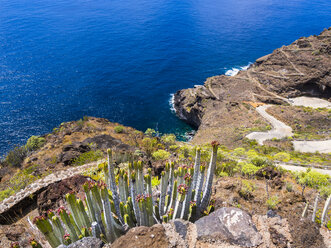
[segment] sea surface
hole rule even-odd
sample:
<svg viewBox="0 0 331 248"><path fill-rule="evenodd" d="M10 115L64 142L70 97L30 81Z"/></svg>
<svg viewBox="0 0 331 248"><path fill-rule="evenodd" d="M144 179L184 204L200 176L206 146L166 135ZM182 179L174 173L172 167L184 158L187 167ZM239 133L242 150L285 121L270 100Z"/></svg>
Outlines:
<svg viewBox="0 0 331 248"><path fill-rule="evenodd" d="M207 77L220 74L232 75L260 57L283 45L289 44L300 37L319 33L325 28L331 26L331 0L142 0L0 0L0 154L4 154L15 145L24 144L29 136L45 134L63 122L79 119L86 115L106 118L144 131L149 127L164 133L173 132L180 136L192 129L176 117L169 104L172 94L180 89L202 84Z"/></svg>

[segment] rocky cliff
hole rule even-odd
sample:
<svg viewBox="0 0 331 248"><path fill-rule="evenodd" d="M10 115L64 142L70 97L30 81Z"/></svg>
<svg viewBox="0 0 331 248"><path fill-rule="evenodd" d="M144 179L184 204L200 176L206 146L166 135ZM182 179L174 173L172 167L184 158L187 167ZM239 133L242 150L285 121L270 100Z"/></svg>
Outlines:
<svg viewBox="0 0 331 248"><path fill-rule="evenodd" d="M263 103L286 104L289 97L305 96L314 96L329 99L331 95L331 28L325 30L319 35L315 35L308 37L301 38L289 45L276 49L273 53L260 58L245 71L240 71L236 76L215 76L207 79L203 85L188 89L181 90L176 93L174 97L175 103L175 109L178 116L189 124L199 129L192 141L196 143L202 143L217 139L223 143L228 145L243 137L236 137L236 130L241 127L251 128L256 127L256 124L261 122L255 111L244 103Z"/></svg>

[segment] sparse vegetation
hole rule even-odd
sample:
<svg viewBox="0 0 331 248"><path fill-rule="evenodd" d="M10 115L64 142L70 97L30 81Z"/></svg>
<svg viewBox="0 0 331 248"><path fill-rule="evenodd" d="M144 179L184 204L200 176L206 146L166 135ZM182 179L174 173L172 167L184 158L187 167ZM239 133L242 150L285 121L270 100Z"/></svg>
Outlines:
<svg viewBox="0 0 331 248"><path fill-rule="evenodd" d="M176 144L176 136L173 134L164 134L163 136L162 134L161 141L164 145L165 144L166 147L168 147Z"/></svg>
<svg viewBox="0 0 331 248"><path fill-rule="evenodd" d="M9 152L6 157L5 162L11 166L16 168L20 167L27 154L27 151L25 147L15 147L13 150L9 151Z"/></svg>
<svg viewBox="0 0 331 248"><path fill-rule="evenodd" d="M123 133L124 129L123 126L115 126L114 130L116 134L117 133Z"/></svg>
<svg viewBox="0 0 331 248"><path fill-rule="evenodd" d="M153 153L152 155L153 159L158 160L165 160L169 158L170 157L170 153L164 150L160 149L154 152Z"/></svg>
<svg viewBox="0 0 331 248"><path fill-rule="evenodd" d="M45 138L38 136L31 136L28 140L25 146L26 150L29 151L33 151L38 149L44 145L46 141Z"/></svg>
<svg viewBox="0 0 331 248"><path fill-rule="evenodd" d="M245 199L249 199L253 197L253 192L255 191L255 187L253 183L247 180L242 180L241 185L239 192L239 195Z"/></svg>
<svg viewBox="0 0 331 248"><path fill-rule="evenodd" d="M293 184L288 182L287 184L286 182L286 188L287 192L292 192L293 190Z"/></svg>
<svg viewBox="0 0 331 248"><path fill-rule="evenodd" d="M74 160L72 164L75 166L77 166L92 162L102 159L104 155L103 155L102 151L98 150L94 151L95 150L93 150L83 153L78 157Z"/></svg>
<svg viewBox="0 0 331 248"><path fill-rule="evenodd" d="M278 196L274 196L270 197L266 202L266 206L267 204L268 209L274 210L278 207L277 206L280 202Z"/></svg>

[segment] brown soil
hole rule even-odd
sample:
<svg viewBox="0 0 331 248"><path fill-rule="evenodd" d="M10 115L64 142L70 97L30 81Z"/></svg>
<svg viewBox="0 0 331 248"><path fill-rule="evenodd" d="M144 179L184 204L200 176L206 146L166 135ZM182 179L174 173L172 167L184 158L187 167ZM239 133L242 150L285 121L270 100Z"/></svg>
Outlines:
<svg viewBox="0 0 331 248"><path fill-rule="evenodd" d="M165 234L165 231L162 225L158 224L150 228L141 226L133 229L130 229L128 233L124 236L121 237L114 242L110 247L113 248L144 248L148 247L165 248L169 247L168 241Z"/></svg>
<svg viewBox="0 0 331 248"><path fill-rule="evenodd" d="M321 248L325 247L317 224L310 222L311 210L308 211L308 216L305 220L301 220L301 215L305 206L305 201L313 202L314 198L316 195L316 191L312 189L306 189L304 196L303 198L301 194L301 187L294 182L290 177L284 176L280 179L284 182L293 182L293 192L287 192L284 186L280 188L274 185L273 181L279 180L279 177L270 180L268 189L270 197L277 196L279 202L274 210L279 215L283 218L287 218L290 225L290 231L293 242L293 247L300 248ZM212 198L215 199L215 208L230 206L238 207L248 212L252 215L265 215L268 210L267 204L266 181L262 179L244 179L250 182L256 187L249 198L242 197L239 192L242 184L243 179L235 177L226 177L224 178L218 179L213 188L213 194ZM284 246L283 238L271 230L271 238L274 239L275 243L279 242L279 247ZM322 201L319 206L322 207Z"/></svg>
<svg viewBox="0 0 331 248"><path fill-rule="evenodd" d="M233 148L242 145L243 140L248 133L255 131L266 131L269 125L255 110L251 105L244 103L232 102L224 106L215 106L215 109L212 111L206 112L204 117L210 120L215 119L215 122L211 121L206 124L202 124L194 137L194 143L204 144L212 140L218 140L221 144L225 145L230 148Z"/></svg>
<svg viewBox="0 0 331 248"><path fill-rule="evenodd" d="M236 75L232 77L222 75L209 78L205 81L204 85L178 91L174 96L176 112L178 116L189 124L197 128L198 130L192 142L197 144L208 143L215 139L224 144L228 144L231 140L237 142L233 138L236 134L236 129L232 125L236 127L243 125L249 127L247 123L254 124L254 118L251 122L252 114L242 110L242 117L234 111L232 106L239 105L246 102L280 104L287 105L287 97L308 96L313 96L327 99L331 97L330 71L331 67L331 35L331 28L324 30L320 35L301 38L289 45L276 49L273 53L260 58L245 71L241 71ZM292 115L288 117L292 120Z"/></svg>
<svg viewBox="0 0 331 248"><path fill-rule="evenodd" d="M289 106L273 106L269 108L268 107L267 112L275 117L279 120L290 126L295 134L294 137L297 140L306 140L327 139L331 139L331 131L330 127L331 123L331 116L330 112L326 109L314 109L305 107Z"/></svg>

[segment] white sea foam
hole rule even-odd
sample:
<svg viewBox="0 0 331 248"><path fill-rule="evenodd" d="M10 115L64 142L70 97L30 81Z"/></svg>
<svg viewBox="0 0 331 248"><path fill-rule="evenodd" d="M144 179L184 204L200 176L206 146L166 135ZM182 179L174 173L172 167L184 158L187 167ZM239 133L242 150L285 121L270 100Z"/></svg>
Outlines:
<svg viewBox="0 0 331 248"><path fill-rule="evenodd" d="M176 113L176 111L174 107L174 94L170 94L170 96L169 103L171 112Z"/></svg>
<svg viewBox="0 0 331 248"><path fill-rule="evenodd" d="M239 72L239 71L243 70L244 71L248 69L251 64L250 62L248 65L239 67L233 67L233 68L226 71L225 74L227 76L234 76L238 74Z"/></svg>

